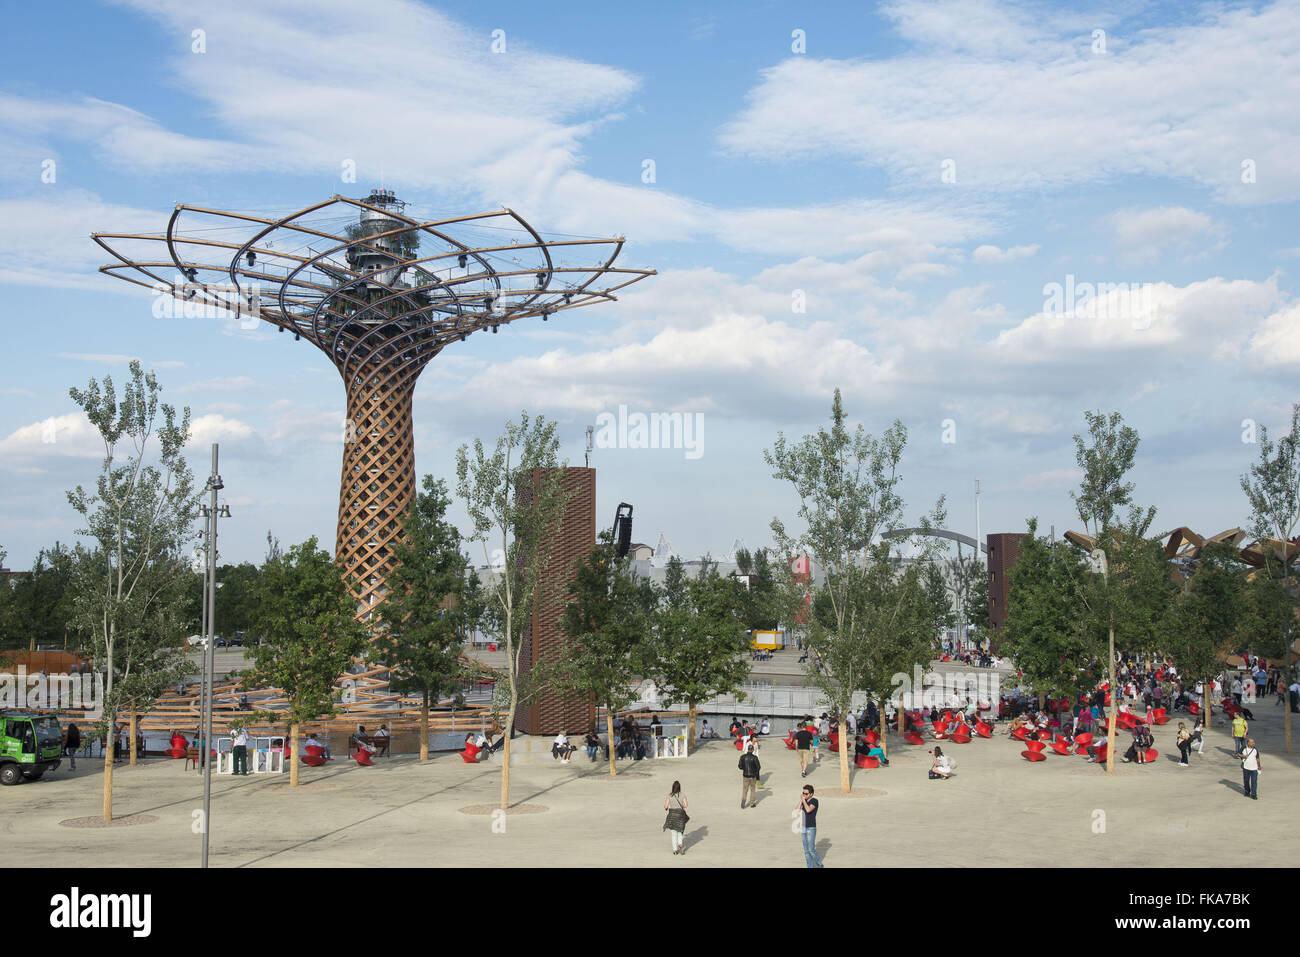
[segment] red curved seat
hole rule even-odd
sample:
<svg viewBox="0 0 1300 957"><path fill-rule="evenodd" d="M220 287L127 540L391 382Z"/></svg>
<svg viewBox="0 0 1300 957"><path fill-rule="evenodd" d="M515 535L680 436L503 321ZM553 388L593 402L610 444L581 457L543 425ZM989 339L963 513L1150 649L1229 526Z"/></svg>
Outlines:
<svg viewBox="0 0 1300 957"><path fill-rule="evenodd" d="M1076 736L1073 742L1077 745L1084 746L1091 745L1093 741L1093 734L1090 732L1083 732Z"/></svg>
<svg viewBox="0 0 1300 957"><path fill-rule="evenodd" d="M480 749L472 743L467 743L464 750L458 753L466 763L478 763L478 756Z"/></svg>
<svg viewBox="0 0 1300 957"><path fill-rule="evenodd" d="M949 740L955 743L962 744L970 743L972 737L968 730L955 733L949 737Z"/></svg>
<svg viewBox="0 0 1300 957"><path fill-rule="evenodd" d="M1036 740L1029 740L1025 742L1026 749L1038 753L1042 752L1046 746L1045 742Z"/></svg>
<svg viewBox="0 0 1300 957"><path fill-rule="evenodd" d="M1015 729L1012 733L1012 737L1020 741L1025 741L1030 729L1026 726L1022 726Z"/></svg>
<svg viewBox="0 0 1300 957"><path fill-rule="evenodd" d="M1162 725L1168 722L1170 718L1167 713L1167 709L1163 708L1153 709L1152 713L1153 723L1157 725Z"/></svg>
<svg viewBox="0 0 1300 957"><path fill-rule="evenodd" d="M880 738L878 733L873 730L869 730L864 736L870 746L875 747L879 742Z"/></svg>
<svg viewBox="0 0 1300 957"><path fill-rule="evenodd" d="M1154 748L1149 748L1145 753L1145 758L1146 762L1152 762L1156 760L1158 756L1158 751Z"/></svg>
<svg viewBox="0 0 1300 957"><path fill-rule="evenodd" d="M1199 704L1193 702L1188 704L1188 712L1193 715L1197 715L1200 713L1200 709Z"/></svg>
<svg viewBox="0 0 1300 957"><path fill-rule="evenodd" d="M946 735L946 730L949 723L945 720L937 721L932 724L934 734L936 738L943 739Z"/></svg>
<svg viewBox="0 0 1300 957"><path fill-rule="evenodd" d="M354 756L359 766L372 767L374 766L369 752L363 748L357 751Z"/></svg>
<svg viewBox="0 0 1300 957"><path fill-rule="evenodd" d="M322 756L318 755L305 755L300 759L303 764L312 767L318 767L322 766L326 763L326 759Z"/></svg>
<svg viewBox="0 0 1300 957"><path fill-rule="evenodd" d="M734 740L735 748L739 751L744 751L744 738L738 737Z"/></svg>
<svg viewBox="0 0 1300 957"><path fill-rule="evenodd" d="M783 740L788 750L797 750L797 743L792 735Z"/></svg>
<svg viewBox="0 0 1300 957"><path fill-rule="evenodd" d="M1046 756L1040 751L1035 751L1027 750L1022 752L1022 757L1031 762L1040 762L1045 760Z"/></svg>
<svg viewBox="0 0 1300 957"><path fill-rule="evenodd" d="M1052 745L1052 750L1059 755L1066 756L1071 755L1071 747L1069 743L1064 741L1055 741Z"/></svg>
<svg viewBox="0 0 1300 957"><path fill-rule="evenodd" d="M187 749L183 747L179 748L173 747L166 752L172 759L182 759L186 757L187 753Z"/></svg>
<svg viewBox="0 0 1300 957"><path fill-rule="evenodd" d="M1104 741L1095 748L1095 758L1098 763L1103 763L1106 761L1108 749L1108 742Z"/></svg>
<svg viewBox="0 0 1300 957"><path fill-rule="evenodd" d="M1037 735L1039 740L1044 742L1052 740L1052 733L1048 730L1042 728Z"/></svg>
<svg viewBox="0 0 1300 957"><path fill-rule="evenodd" d="M976 723L976 733L983 738L991 738L993 731L992 726L982 722Z"/></svg>
<svg viewBox="0 0 1300 957"><path fill-rule="evenodd" d="M861 769L875 769L880 767L879 759L865 755L857 755L855 762L856 766Z"/></svg>
<svg viewBox="0 0 1300 957"><path fill-rule="evenodd" d="M908 732L903 735L903 740L912 745L920 745L925 743L921 735L915 732Z"/></svg>

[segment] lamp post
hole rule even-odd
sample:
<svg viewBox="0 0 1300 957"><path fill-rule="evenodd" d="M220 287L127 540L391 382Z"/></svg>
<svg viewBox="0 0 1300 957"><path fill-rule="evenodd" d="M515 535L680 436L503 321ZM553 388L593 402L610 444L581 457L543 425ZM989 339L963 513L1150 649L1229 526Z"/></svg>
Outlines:
<svg viewBox="0 0 1300 957"><path fill-rule="evenodd" d="M206 522L206 566L204 584L204 665L201 708L202 744L200 756L204 766L204 787L201 867L206 868L208 864L211 793L211 764L213 709L213 682L215 666L215 595L217 526L219 517L231 517L228 506L218 506L217 499L218 493L224 486L218 471L218 446L215 442L212 446L212 471L204 489L210 493L210 505L200 505L200 513Z"/></svg>

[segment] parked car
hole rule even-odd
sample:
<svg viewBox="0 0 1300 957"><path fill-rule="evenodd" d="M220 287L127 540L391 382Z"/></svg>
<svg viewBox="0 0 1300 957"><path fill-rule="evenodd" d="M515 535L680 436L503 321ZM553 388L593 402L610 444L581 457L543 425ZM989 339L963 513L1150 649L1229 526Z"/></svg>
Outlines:
<svg viewBox="0 0 1300 957"><path fill-rule="evenodd" d="M187 640L187 644L191 647L206 647L206 637L199 635L192 635Z"/></svg>

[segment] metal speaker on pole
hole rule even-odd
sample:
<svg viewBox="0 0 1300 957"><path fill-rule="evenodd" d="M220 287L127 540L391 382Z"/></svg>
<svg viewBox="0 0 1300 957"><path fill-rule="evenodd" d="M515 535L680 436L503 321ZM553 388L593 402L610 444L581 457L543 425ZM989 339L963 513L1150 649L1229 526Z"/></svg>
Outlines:
<svg viewBox="0 0 1300 957"><path fill-rule="evenodd" d="M624 558L630 551L632 526L632 505L625 503L620 503L617 510L614 526L614 535L617 558Z"/></svg>

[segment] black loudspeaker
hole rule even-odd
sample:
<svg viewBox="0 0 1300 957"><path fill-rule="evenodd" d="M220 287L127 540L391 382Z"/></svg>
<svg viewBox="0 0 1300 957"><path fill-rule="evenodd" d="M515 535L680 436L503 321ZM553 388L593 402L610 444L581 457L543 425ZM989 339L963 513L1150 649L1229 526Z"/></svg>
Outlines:
<svg viewBox="0 0 1300 957"><path fill-rule="evenodd" d="M620 503L617 510L614 526L614 533L616 548L616 554L618 558L626 557L630 549L632 529L632 505L625 503Z"/></svg>

